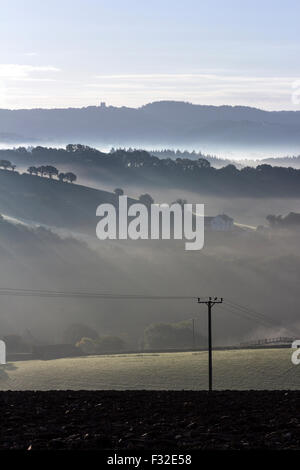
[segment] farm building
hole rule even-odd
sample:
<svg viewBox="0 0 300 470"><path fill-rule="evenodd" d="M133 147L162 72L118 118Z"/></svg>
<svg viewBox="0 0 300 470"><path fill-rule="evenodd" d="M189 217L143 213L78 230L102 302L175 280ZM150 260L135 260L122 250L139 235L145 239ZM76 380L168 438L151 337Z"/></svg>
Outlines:
<svg viewBox="0 0 300 470"><path fill-rule="evenodd" d="M221 214L223 215L219 215L211 217L205 217L205 230L214 231L232 231L234 228L234 219L230 217L225 214Z"/></svg>

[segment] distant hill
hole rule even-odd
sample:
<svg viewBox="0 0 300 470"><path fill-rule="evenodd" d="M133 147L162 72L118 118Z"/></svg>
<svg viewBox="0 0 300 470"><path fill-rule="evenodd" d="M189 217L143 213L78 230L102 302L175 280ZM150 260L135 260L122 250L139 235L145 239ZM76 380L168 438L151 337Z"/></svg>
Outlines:
<svg viewBox="0 0 300 470"><path fill-rule="evenodd" d="M115 143L123 145L149 144L156 145L188 145L199 146L213 143L222 146L239 147L244 146L256 148L293 145L300 145L300 111L280 111L272 112L244 106L206 106L174 101L162 101L148 104L139 108L104 106L100 107L94 106L83 108L48 109L10 110L0 109L0 142L13 141L15 134L15 141L20 143L20 135L27 144L32 141L64 143L75 139L84 143L92 145L99 145Z"/></svg>

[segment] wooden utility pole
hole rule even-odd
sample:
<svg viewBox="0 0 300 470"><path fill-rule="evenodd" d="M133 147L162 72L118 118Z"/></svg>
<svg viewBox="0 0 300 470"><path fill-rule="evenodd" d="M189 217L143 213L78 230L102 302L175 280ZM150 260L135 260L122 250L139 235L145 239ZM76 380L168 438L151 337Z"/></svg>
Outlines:
<svg viewBox="0 0 300 470"><path fill-rule="evenodd" d="M219 304L223 302L223 298L218 299L217 297L213 298L211 297L210 296L208 300L201 300L201 298L198 298L198 303L201 304L206 304L208 308L208 373L209 391L212 391L212 376L213 378L212 369L212 325L211 314L212 308L215 304Z"/></svg>
<svg viewBox="0 0 300 470"><path fill-rule="evenodd" d="M193 351L195 348L195 320L196 319L192 318L192 337L193 341L192 345L193 347Z"/></svg>

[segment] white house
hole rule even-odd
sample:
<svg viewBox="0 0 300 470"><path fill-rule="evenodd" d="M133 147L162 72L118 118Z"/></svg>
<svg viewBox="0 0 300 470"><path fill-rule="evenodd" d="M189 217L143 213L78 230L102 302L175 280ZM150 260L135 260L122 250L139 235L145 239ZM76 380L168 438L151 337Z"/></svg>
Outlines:
<svg viewBox="0 0 300 470"><path fill-rule="evenodd" d="M6 346L4 341L2 340L0 340L0 364L6 364Z"/></svg>

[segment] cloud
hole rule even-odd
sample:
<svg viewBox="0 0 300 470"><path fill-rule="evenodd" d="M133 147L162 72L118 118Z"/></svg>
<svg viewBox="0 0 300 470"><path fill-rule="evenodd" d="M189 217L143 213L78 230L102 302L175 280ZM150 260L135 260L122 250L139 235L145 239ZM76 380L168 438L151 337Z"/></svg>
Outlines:
<svg viewBox="0 0 300 470"><path fill-rule="evenodd" d="M38 53L36 52L27 52L22 55L29 57L33 57L38 56Z"/></svg>
<svg viewBox="0 0 300 470"><path fill-rule="evenodd" d="M85 85L92 90L102 90L106 97L110 95L116 99L118 94L126 93L132 101L136 95L136 103L141 102L141 96L144 95L144 102L165 99L174 99L204 104L235 104L276 108L291 108L292 83L298 78L294 76L255 76L221 72L206 72L204 73L185 73L129 74L96 75L93 81Z"/></svg>
<svg viewBox="0 0 300 470"><path fill-rule="evenodd" d="M32 78L39 79L39 77L31 77L32 74L48 72L56 72L61 71L57 68L52 66L35 66L31 65L11 64L0 64L0 79L11 80L24 80ZM43 77L40 79L44 79Z"/></svg>
<svg viewBox="0 0 300 470"><path fill-rule="evenodd" d="M101 80L113 80L148 81L158 80L163 81L193 81L201 79L210 80L214 80L224 82L231 82L235 81L244 82L270 81L275 82L289 82L296 79L293 77L253 76L221 74L209 73L170 73L168 74L123 74L101 75L95 75L94 78Z"/></svg>
<svg viewBox="0 0 300 470"><path fill-rule="evenodd" d="M73 73L69 75L65 70L60 73L58 67L12 64L0 64L0 85L2 81L2 93L0 92L0 107L14 108L87 106L96 104L101 101L105 101L114 106L129 106L138 107L148 102L167 100L189 101L196 104L211 105L239 105L252 106L267 109L300 109L300 104L292 103L292 97L295 90L292 86L296 79L300 77L290 76L265 76L240 74L223 70L206 70L201 73L173 73L113 74L90 76L86 73L79 76Z"/></svg>

